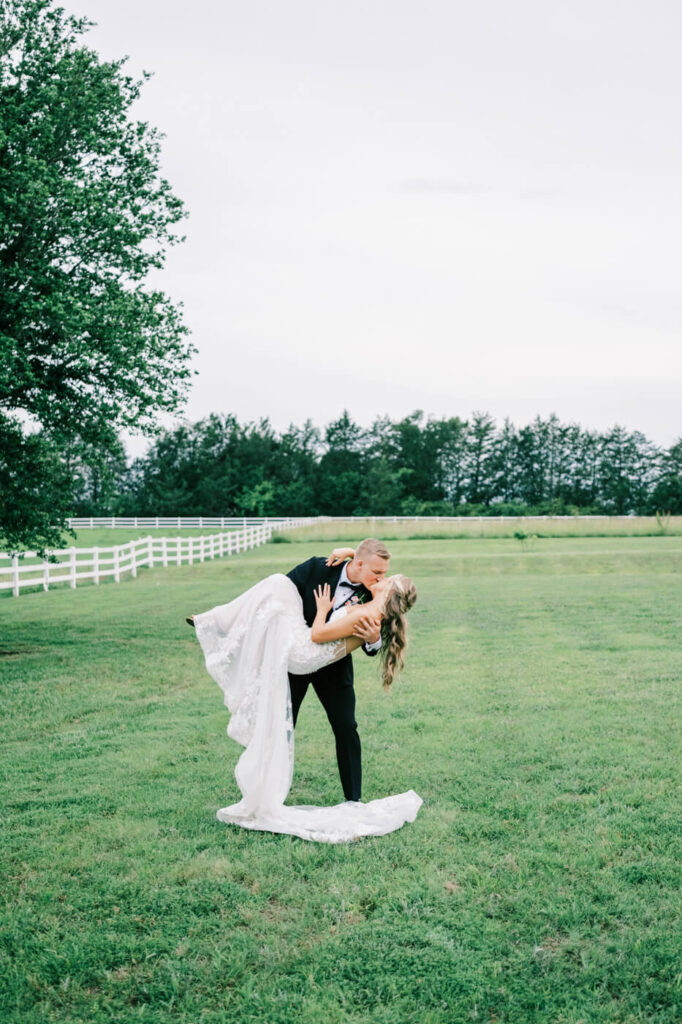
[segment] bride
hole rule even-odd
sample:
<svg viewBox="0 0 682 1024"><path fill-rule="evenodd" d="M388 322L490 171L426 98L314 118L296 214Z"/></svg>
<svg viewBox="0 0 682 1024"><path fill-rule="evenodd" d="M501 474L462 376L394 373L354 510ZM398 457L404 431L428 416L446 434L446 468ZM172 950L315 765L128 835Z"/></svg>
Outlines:
<svg viewBox="0 0 682 1024"><path fill-rule="evenodd" d="M405 615L417 599L414 583L402 574L385 578L371 588L372 600L362 605L346 605L329 615L333 598L327 583L315 591L317 612L311 629L305 623L301 598L295 584L285 575L274 573L232 601L187 620L194 625L208 671L222 689L231 718L226 732L245 748L234 770L243 799L217 812L219 820L252 829L289 834L316 841L337 843L390 832L414 819L423 800L413 791L365 803L350 801L330 807L284 805L293 778L294 732L288 673L307 675L343 658L364 642L353 635L358 618L370 616L381 622L382 646L381 657L383 686L387 688L403 664L406 641Z"/></svg>

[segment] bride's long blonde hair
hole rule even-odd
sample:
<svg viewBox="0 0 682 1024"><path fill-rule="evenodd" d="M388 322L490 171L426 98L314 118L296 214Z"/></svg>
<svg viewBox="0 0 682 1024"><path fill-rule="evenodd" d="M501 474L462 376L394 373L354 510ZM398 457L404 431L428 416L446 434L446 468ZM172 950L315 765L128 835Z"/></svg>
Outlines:
<svg viewBox="0 0 682 1024"><path fill-rule="evenodd" d="M407 642L407 627L406 614L415 603L417 598L417 592L414 582L408 577L398 575L392 578L392 585L386 598L381 627L382 645L380 654L382 683L385 690L389 690L395 675L401 671L404 665Z"/></svg>

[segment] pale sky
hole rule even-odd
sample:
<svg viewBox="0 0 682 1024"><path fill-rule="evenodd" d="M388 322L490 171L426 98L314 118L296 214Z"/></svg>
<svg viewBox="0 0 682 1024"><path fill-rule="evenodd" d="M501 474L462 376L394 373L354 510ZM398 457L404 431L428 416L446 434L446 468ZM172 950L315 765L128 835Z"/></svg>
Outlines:
<svg viewBox="0 0 682 1024"><path fill-rule="evenodd" d="M677 0L246 0L68 0L67 9L99 22L85 39L106 58L129 54L131 72L153 71L136 113L164 131L163 171L188 208L187 242L172 252L158 283L174 300L182 300L198 353L187 419L231 411L244 421L268 416L278 430L311 417L320 427L347 409L364 426L381 413L400 418L418 408L433 416L468 415L477 408L522 425L540 413L601 430L618 422L666 445L682 434L682 292L682 134L680 130L682 7Z"/></svg>

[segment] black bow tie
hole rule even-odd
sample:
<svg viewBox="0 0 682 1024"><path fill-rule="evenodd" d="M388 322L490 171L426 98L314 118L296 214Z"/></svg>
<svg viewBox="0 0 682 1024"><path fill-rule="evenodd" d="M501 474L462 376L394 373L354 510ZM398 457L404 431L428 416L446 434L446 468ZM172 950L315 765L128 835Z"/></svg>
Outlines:
<svg viewBox="0 0 682 1024"><path fill-rule="evenodd" d="M346 580L343 585L350 588L350 589L357 590L363 585L360 583L353 583L348 580Z"/></svg>

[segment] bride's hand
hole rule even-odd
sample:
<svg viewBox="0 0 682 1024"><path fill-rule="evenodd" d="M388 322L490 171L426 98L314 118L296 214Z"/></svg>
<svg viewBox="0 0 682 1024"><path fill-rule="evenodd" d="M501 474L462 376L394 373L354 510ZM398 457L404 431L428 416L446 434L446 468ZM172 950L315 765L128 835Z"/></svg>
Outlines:
<svg viewBox="0 0 682 1024"><path fill-rule="evenodd" d="M348 547L341 547L339 548L335 548L327 559L326 562L327 567L337 566L348 559L354 558L355 553L355 549Z"/></svg>
<svg viewBox="0 0 682 1024"><path fill-rule="evenodd" d="M324 584L314 590L314 594L318 613L322 612L325 617L333 605L333 601L329 584Z"/></svg>

